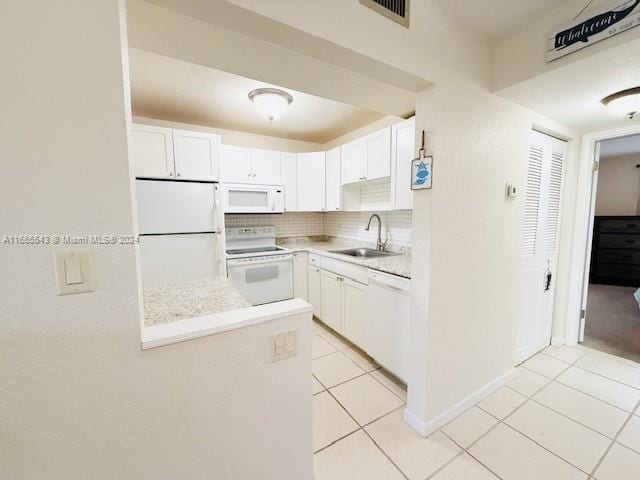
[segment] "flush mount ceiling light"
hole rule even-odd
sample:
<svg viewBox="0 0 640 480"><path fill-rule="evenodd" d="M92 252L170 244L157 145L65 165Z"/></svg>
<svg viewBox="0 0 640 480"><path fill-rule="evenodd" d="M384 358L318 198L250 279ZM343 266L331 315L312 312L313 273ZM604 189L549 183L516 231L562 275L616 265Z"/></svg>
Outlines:
<svg viewBox="0 0 640 480"><path fill-rule="evenodd" d="M276 118L282 114L293 101L293 97L288 93L280 89L268 88L260 88L252 91L247 95L251 101L256 107L259 113L265 117L271 122Z"/></svg>
<svg viewBox="0 0 640 480"><path fill-rule="evenodd" d="M632 120L640 111L640 87L635 87L618 92L608 96L602 100L602 103L611 111L616 114L622 115L626 115Z"/></svg>

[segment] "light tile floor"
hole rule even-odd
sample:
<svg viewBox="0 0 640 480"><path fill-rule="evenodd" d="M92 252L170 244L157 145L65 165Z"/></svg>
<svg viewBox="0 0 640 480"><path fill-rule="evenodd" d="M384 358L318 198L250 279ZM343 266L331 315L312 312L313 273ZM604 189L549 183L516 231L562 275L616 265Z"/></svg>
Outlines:
<svg viewBox="0 0 640 480"><path fill-rule="evenodd" d="M582 347L549 347L519 367L513 380L425 439L412 430L402 418L406 400L406 387L376 364L372 359L319 322L313 322L314 467L316 480L424 480L428 479L441 480L640 480L640 364Z"/></svg>

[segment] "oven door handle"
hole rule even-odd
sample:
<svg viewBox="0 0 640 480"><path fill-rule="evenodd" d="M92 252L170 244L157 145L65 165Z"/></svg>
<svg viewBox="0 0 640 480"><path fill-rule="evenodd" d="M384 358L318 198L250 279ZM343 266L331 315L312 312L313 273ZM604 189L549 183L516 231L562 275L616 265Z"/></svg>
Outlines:
<svg viewBox="0 0 640 480"><path fill-rule="evenodd" d="M261 265L273 263L281 263L291 261L292 263L293 257L291 254L281 255L276 258L260 259L252 259L249 263L241 260L227 260L228 267L249 267L257 265Z"/></svg>

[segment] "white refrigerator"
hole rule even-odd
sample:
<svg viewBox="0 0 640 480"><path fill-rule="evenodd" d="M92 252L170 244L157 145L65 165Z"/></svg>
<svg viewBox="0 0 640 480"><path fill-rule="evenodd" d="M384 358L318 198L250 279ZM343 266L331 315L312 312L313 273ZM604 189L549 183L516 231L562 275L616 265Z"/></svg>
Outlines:
<svg viewBox="0 0 640 480"><path fill-rule="evenodd" d="M139 242L143 286L148 286L224 275L224 242L222 236L223 215L219 206L218 183L160 180L136 180L136 188Z"/></svg>

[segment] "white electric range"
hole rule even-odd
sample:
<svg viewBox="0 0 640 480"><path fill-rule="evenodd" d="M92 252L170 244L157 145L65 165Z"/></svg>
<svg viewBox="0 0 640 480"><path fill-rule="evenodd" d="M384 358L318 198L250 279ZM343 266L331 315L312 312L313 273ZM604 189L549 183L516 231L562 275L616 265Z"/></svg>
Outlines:
<svg viewBox="0 0 640 480"><path fill-rule="evenodd" d="M276 245L275 227L270 226L265 227L235 227L226 229L226 261L228 277L248 302L254 305L258 305L291 299L293 298L293 255L292 251Z"/></svg>

